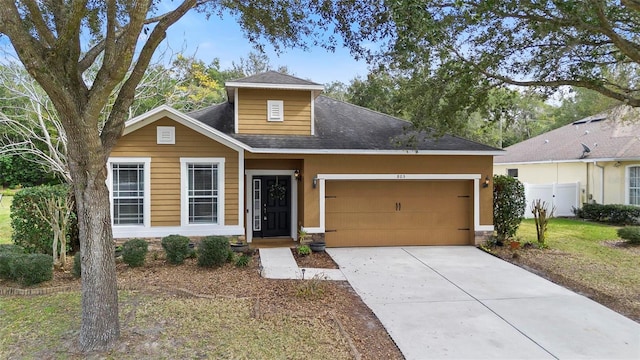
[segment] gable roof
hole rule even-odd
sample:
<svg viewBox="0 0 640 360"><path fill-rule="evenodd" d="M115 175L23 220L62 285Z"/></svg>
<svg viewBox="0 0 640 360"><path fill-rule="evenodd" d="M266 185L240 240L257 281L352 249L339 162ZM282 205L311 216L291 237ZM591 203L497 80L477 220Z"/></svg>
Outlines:
<svg viewBox="0 0 640 360"><path fill-rule="evenodd" d="M239 88L270 89L297 90L304 90L311 91L317 97L324 89L323 85L286 74L273 71L268 71L266 72L257 74L243 78L225 82L227 97L230 103L235 102L235 90Z"/></svg>
<svg viewBox="0 0 640 360"><path fill-rule="evenodd" d="M506 153L493 162L497 164L518 163L589 161L640 160L640 111L626 106L620 106L609 111L582 119L567 125L505 148ZM590 151L585 153L583 143Z"/></svg>
<svg viewBox="0 0 640 360"><path fill-rule="evenodd" d="M234 109L232 104L226 103L211 106L188 114L188 115L250 147L252 152L344 153L419 153L442 154L465 154L482 153L482 155L500 155L502 150L455 136L448 135L438 138L432 138L413 130L410 122L324 96L319 96L315 101L315 135L306 136L234 134ZM416 141L407 143L411 138Z"/></svg>
<svg viewBox="0 0 640 360"><path fill-rule="evenodd" d="M256 74L246 77L230 81L232 83L239 83L262 84L278 84L301 85L312 85L323 86L317 83L306 80L290 75L273 71L268 71L262 73Z"/></svg>

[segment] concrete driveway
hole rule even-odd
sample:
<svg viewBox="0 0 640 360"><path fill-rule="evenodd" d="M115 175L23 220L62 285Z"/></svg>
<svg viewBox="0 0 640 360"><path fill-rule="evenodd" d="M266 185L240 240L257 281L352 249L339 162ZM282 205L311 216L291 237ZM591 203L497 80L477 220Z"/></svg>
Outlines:
<svg viewBox="0 0 640 360"><path fill-rule="evenodd" d="M380 320L407 359L573 359L580 358L603 359L640 359L640 324L633 321L597 303L520 268L500 260L473 247L393 247L389 248L340 248L327 250L337 263L352 286Z"/></svg>

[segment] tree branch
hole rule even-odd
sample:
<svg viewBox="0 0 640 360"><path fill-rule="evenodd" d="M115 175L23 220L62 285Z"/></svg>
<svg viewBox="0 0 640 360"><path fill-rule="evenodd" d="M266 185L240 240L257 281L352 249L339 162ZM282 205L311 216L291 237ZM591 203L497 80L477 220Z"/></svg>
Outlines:
<svg viewBox="0 0 640 360"><path fill-rule="evenodd" d="M101 136L102 143L105 150L104 156L107 157L117 140L121 136L124 125L124 121L127 115L127 110L132 104L136 88L143 76L157 47L165 39L167 29L181 18L191 9L197 4L196 0L186 0L174 10L164 15L160 21L156 24L147 41L143 47L130 75L123 85L119 92L113 107L102 131Z"/></svg>
<svg viewBox="0 0 640 360"><path fill-rule="evenodd" d="M43 19L39 8L37 4L32 0L23 0L24 3L29 13L29 19L32 21L37 32L45 43L51 48L55 42L55 38L53 34Z"/></svg>

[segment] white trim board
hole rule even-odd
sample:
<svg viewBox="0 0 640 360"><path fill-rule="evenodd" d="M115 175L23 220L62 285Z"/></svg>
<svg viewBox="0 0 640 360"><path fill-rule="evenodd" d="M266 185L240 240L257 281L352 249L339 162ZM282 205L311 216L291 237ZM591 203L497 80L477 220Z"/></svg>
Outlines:
<svg viewBox="0 0 640 360"><path fill-rule="evenodd" d="M106 184L109 191L110 213L111 223L112 229L119 228L129 228L148 229L151 225L151 157L110 157L107 161L107 169L108 171ZM123 164L143 164L144 178L143 219L143 225L114 225L113 214L113 170L112 163Z"/></svg>
<svg viewBox="0 0 640 360"><path fill-rule="evenodd" d="M119 226L113 227L113 238L154 237L164 237L173 234L179 234L185 236L207 236L211 235L232 236L237 236L244 235L245 232L244 227L238 226L197 225L188 227L176 226L151 227L133 226Z"/></svg>
<svg viewBox="0 0 640 360"><path fill-rule="evenodd" d="M494 231L493 225L480 225L480 199L479 194L482 189L480 182L482 174L319 174L316 176L319 195L319 205L320 223L319 227L305 227L302 229L308 233L325 233L326 227L325 211L326 209L325 201L326 187L326 181L353 181L380 180L404 181L427 180L472 180L474 185L473 204L473 211L474 231Z"/></svg>
<svg viewBox="0 0 640 360"><path fill-rule="evenodd" d="M295 170L246 170L245 173L246 177L245 184L245 196L248 201L243 205L246 210L246 215L245 222L248 226L246 228L246 240L248 243L252 242L253 234L253 228L252 224L253 214L253 176L285 176L289 175L291 179L291 236L294 240L297 240L298 207L298 183L294 177Z"/></svg>

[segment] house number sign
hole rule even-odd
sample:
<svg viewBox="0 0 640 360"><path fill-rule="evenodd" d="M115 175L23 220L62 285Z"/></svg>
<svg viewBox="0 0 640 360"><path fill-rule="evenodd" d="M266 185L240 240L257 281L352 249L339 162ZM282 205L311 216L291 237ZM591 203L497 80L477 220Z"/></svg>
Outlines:
<svg viewBox="0 0 640 360"><path fill-rule="evenodd" d="M396 177L398 179L405 179L406 177L406 175L404 174L397 174Z"/></svg>

